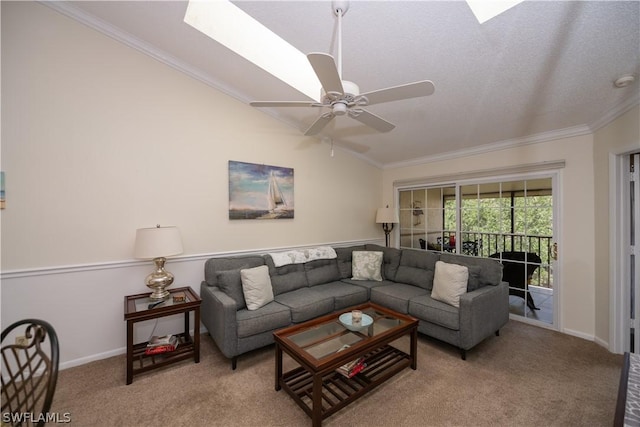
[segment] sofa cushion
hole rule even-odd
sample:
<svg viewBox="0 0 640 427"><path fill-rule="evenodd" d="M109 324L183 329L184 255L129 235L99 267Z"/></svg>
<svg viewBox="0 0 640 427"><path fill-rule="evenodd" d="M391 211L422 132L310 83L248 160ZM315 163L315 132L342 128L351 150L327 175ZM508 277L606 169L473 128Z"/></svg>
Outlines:
<svg viewBox="0 0 640 427"><path fill-rule="evenodd" d="M277 295L275 299L277 302L288 307L291 311L291 319L293 323L300 323L315 318L333 311L334 304L334 300L333 296L319 292L313 288L306 287Z"/></svg>
<svg viewBox="0 0 640 427"><path fill-rule="evenodd" d="M439 254L434 252L408 249L404 249L401 254L400 263L394 281L414 285L429 290L433 288L433 280L436 262L439 258Z"/></svg>
<svg viewBox="0 0 640 427"><path fill-rule="evenodd" d="M351 278L352 276L352 251L362 251L366 250L364 244L355 246L335 248L337 256L338 266L342 279Z"/></svg>
<svg viewBox="0 0 640 427"><path fill-rule="evenodd" d="M269 268L274 295L277 295L308 286L307 278L305 273L304 264L292 264L276 267L270 255L265 255L265 260L266 264Z"/></svg>
<svg viewBox="0 0 640 427"><path fill-rule="evenodd" d="M340 280L341 276L336 259L322 259L306 262L304 265L308 286L313 286Z"/></svg>
<svg viewBox="0 0 640 427"><path fill-rule="evenodd" d="M467 286L467 292L470 292L479 288L483 286L483 279L481 275L482 273L482 267L475 265L471 265L467 267L469 274Z"/></svg>
<svg viewBox="0 0 640 427"><path fill-rule="evenodd" d="M436 264L432 291L430 296L434 299L446 303L455 307L459 307L460 296L466 292L469 275L468 267L462 265L446 263L442 261L437 261Z"/></svg>
<svg viewBox="0 0 640 427"><path fill-rule="evenodd" d="M354 251L352 261L352 280L366 280L383 281L381 269L383 260L383 252L379 251Z"/></svg>
<svg viewBox="0 0 640 427"><path fill-rule="evenodd" d="M256 310L240 310L236 313L237 327L237 334L239 338L249 337L257 334L282 328L291 325L290 309L274 301L267 304Z"/></svg>
<svg viewBox="0 0 640 427"><path fill-rule="evenodd" d="M440 260L444 262L462 265L469 267L472 266L479 266L480 270L478 282L478 288L487 285L498 285L502 280L502 272L503 266L499 261L494 259L455 254L443 253L440 256Z"/></svg>
<svg viewBox="0 0 640 427"><path fill-rule="evenodd" d="M433 299L429 294L425 294L412 298L409 302L409 314L422 320L442 326L452 330L459 330L459 309L448 304Z"/></svg>
<svg viewBox="0 0 640 427"><path fill-rule="evenodd" d="M221 290L235 301L236 305L236 311L247 307L244 297L240 272L240 268L235 270L230 270L218 271L216 274L216 281L217 285Z"/></svg>
<svg viewBox="0 0 640 427"><path fill-rule="evenodd" d="M342 279L342 282L346 282L345 283L362 287L367 290L367 300L370 300L371 289L380 286L384 286L396 283L391 281L386 280L380 281L355 280L347 279Z"/></svg>
<svg viewBox="0 0 640 427"><path fill-rule="evenodd" d="M274 300L274 298L268 267L265 265L252 268L240 270L240 274L245 302L248 310L255 310Z"/></svg>
<svg viewBox="0 0 640 427"><path fill-rule="evenodd" d="M313 287L313 289L327 296L332 296L334 299L334 305L333 310L338 310L367 302L369 298L367 289L363 287L350 284L340 281L336 281L324 284Z"/></svg>
<svg viewBox="0 0 640 427"><path fill-rule="evenodd" d="M384 279L390 280L394 281L398 268L401 254L401 250L394 248L385 247L377 245L371 244L366 244L366 251L382 251L384 255L383 259L383 263L382 274Z"/></svg>
<svg viewBox="0 0 640 427"><path fill-rule="evenodd" d="M398 283L396 283L389 285L376 287L371 289L371 296L370 301L391 309L401 313L408 313L409 300L417 296L428 294L427 290L416 286Z"/></svg>
<svg viewBox="0 0 640 427"><path fill-rule="evenodd" d="M265 259L261 256L241 256L239 257L234 257L212 258L208 259L205 263L204 270L204 276L205 280L209 286L218 286L217 277L217 272L222 271L237 270L259 266L265 264Z"/></svg>

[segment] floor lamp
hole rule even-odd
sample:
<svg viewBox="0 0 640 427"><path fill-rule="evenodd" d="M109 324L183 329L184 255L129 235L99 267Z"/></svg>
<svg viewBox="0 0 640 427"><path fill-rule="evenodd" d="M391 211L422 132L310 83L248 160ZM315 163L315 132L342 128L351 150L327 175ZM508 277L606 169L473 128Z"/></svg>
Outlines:
<svg viewBox="0 0 640 427"><path fill-rule="evenodd" d="M378 208L376 216L376 223L381 224L384 232L385 232L385 239L386 247L389 247L390 241L390 232L394 229L394 224L399 222L397 214L393 208L389 208L387 204L387 208Z"/></svg>

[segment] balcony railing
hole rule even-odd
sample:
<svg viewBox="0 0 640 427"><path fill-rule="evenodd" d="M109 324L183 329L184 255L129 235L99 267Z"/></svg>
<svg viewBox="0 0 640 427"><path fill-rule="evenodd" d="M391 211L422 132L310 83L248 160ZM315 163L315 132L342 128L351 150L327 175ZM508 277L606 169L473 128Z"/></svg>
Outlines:
<svg viewBox="0 0 640 427"><path fill-rule="evenodd" d="M537 254L542 259L540 263L527 260L526 264L539 265L528 284L553 289L553 277L551 265L553 250L552 236L493 233L479 232L462 232L458 234L450 230L442 232L442 237L438 237L435 244L431 243L422 248L451 252L455 252L460 248L461 253L472 256L487 257L500 252L524 252ZM461 238L460 244L456 245L456 238ZM426 243L420 242L421 247Z"/></svg>

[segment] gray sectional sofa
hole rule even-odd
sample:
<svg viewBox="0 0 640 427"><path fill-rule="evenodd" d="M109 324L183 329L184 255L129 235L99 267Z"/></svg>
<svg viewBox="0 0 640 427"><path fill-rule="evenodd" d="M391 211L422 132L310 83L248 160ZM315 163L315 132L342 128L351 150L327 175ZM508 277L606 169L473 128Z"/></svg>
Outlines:
<svg viewBox="0 0 640 427"><path fill-rule="evenodd" d="M221 352L232 361L232 369L236 368L238 355L273 343L273 331L369 301L412 316L419 319L419 332L458 347L464 360L467 351L486 338L499 332L509 319L508 298L508 284L502 281L502 265L497 260L423 250L389 248L369 244L356 246L334 248L338 258L317 260L277 267L270 255L211 258L205 262L204 277L200 291L202 302L201 319ZM459 308L431 297L437 260L452 264L465 265L468 269L469 275L466 292L459 298ZM243 296L240 271L267 264L273 292L274 300L255 310L247 310ZM352 280L352 251L383 251L382 280Z"/></svg>

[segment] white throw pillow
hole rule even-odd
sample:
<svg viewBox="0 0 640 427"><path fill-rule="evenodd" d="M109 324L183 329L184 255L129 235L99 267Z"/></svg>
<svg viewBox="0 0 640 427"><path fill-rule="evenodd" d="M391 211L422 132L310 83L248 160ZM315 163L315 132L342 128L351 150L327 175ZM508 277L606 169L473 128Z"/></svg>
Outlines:
<svg viewBox="0 0 640 427"><path fill-rule="evenodd" d="M255 310L265 305L274 300L273 290L269 275L268 266L264 265L253 268L240 270L240 273L243 292L246 304L248 310Z"/></svg>
<svg viewBox="0 0 640 427"><path fill-rule="evenodd" d="M379 251L352 251L352 280L367 280L382 281L381 268L383 260L383 252Z"/></svg>
<svg viewBox="0 0 640 427"><path fill-rule="evenodd" d="M465 266L437 261L435 267L435 271L431 296L432 298L437 300L459 308L459 304L460 296L466 293L469 274L467 266Z"/></svg>

